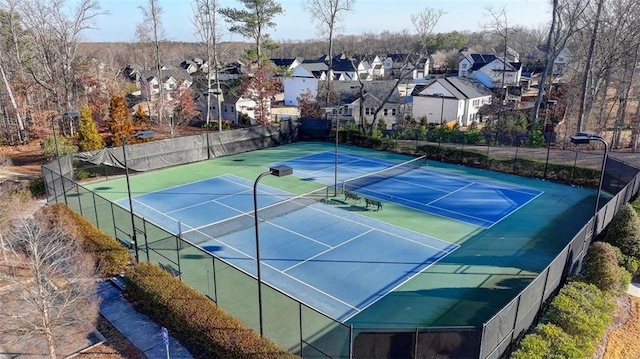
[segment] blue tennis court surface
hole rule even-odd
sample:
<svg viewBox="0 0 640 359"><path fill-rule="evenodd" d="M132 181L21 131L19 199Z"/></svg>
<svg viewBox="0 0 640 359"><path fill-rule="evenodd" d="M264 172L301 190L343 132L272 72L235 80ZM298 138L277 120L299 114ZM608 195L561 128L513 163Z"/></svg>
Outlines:
<svg viewBox="0 0 640 359"><path fill-rule="evenodd" d="M261 272L263 281L336 320L345 321L371 305L397 287L459 247L453 244L320 203L306 196L296 197L289 193L264 185L259 185L258 190ZM184 238L200 246L255 277L257 271L255 257L255 231L253 213L253 182L233 175L226 175L133 197L135 213L174 233L181 232ZM126 199L117 202L128 209L128 203Z"/></svg>
<svg viewBox="0 0 640 359"><path fill-rule="evenodd" d="M478 178L453 174L426 167L412 168L407 172L398 174L390 178L381 177L376 180L375 173L398 164L349 153L339 152L338 161L338 183L341 184L346 181L345 188L363 195L373 197L437 215L464 222L484 228L489 228L543 193L541 191ZM335 184L335 158L333 152L324 152L281 163L295 168L294 175L329 185ZM365 177L373 173L373 181ZM363 174L365 178L358 180Z"/></svg>

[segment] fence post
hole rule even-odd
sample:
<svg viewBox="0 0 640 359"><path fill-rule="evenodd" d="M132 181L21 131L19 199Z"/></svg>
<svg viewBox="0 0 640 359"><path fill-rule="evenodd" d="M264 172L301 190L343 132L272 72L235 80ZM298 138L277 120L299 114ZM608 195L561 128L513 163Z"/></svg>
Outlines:
<svg viewBox="0 0 640 359"><path fill-rule="evenodd" d="M414 358L418 358L418 350L419 334L419 330L416 326L415 334L414 345Z"/></svg>
<svg viewBox="0 0 640 359"><path fill-rule="evenodd" d="M302 306L301 302L298 302L299 306L299 330L300 336L299 340L300 344L300 356L303 357L303 325ZM349 353L349 357L351 356ZM351 351L351 349L348 350Z"/></svg>
<svg viewBox="0 0 640 359"><path fill-rule="evenodd" d="M353 325L350 325L349 328L349 359L353 359L353 349L354 345L353 329Z"/></svg>
<svg viewBox="0 0 640 359"><path fill-rule="evenodd" d="M92 196L94 211L96 218L96 226L99 230L100 229L98 213L97 209L96 198L95 198L96 196L94 192L90 191L89 191L92 195Z"/></svg>
<svg viewBox="0 0 640 359"><path fill-rule="evenodd" d="M76 182L75 185L76 191L79 207L80 214L83 218L84 217L82 207L82 203L80 197L79 186Z"/></svg>

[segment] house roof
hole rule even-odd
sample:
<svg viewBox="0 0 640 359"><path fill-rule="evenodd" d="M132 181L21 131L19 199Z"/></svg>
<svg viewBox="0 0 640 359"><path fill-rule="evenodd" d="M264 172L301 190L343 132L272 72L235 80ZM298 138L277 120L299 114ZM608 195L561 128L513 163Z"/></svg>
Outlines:
<svg viewBox="0 0 640 359"><path fill-rule="evenodd" d="M496 59L496 56L491 54L484 54L486 55L478 54L470 54L470 56L474 63L484 63L486 64L491 62Z"/></svg>
<svg viewBox="0 0 640 359"><path fill-rule="evenodd" d="M281 58L275 59L277 58L273 58L271 59L270 59L276 66L281 67L287 67L291 66L296 59L294 58Z"/></svg>
<svg viewBox="0 0 640 359"><path fill-rule="evenodd" d="M334 71L347 72L352 72L356 71L355 67L354 66L349 59L342 59L338 60L334 59L333 63L332 61L332 66Z"/></svg>
<svg viewBox="0 0 640 359"><path fill-rule="evenodd" d="M332 90L337 93L341 104L349 104L354 102L360 98L360 83L357 81L333 81L331 84ZM364 94L367 96L373 96L379 100L385 97L395 85L395 81L367 81L362 83L364 84ZM403 103L402 97L396 87L392 95L387 102L391 104L396 104ZM319 85L320 90L326 88L326 81L322 81Z"/></svg>
<svg viewBox="0 0 640 359"><path fill-rule="evenodd" d="M491 96L491 92L488 88L478 81L474 79L462 78L455 76L450 77L439 78L431 80L424 84L416 85L411 95L413 96L417 96L425 89L437 83L443 87L456 98L460 100L478 98L480 97Z"/></svg>
<svg viewBox="0 0 640 359"><path fill-rule="evenodd" d="M391 58L391 59L394 63L397 62L404 62L408 59L410 59L410 54L387 54L387 58Z"/></svg>

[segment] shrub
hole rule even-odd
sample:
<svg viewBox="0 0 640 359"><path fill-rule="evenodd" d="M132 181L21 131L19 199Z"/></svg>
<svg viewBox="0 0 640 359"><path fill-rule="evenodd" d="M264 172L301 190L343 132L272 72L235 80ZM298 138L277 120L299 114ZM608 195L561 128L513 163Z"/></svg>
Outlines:
<svg viewBox="0 0 640 359"><path fill-rule="evenodd" d="M603 335L606 327L610 321L614 309L614 305L603 292L598 289L595 285L582 282L571 282L564 286L551 303L548 312L548 317L549 323L557 325L564 330L567 334L580 338L579 347L583 348L588 355L595 349L595 345L599 342Z"/></svg>
<svg viewBox="0 0 640 359"><path fill-rule="evenodd" d="M125 275L126 291L129 296L140 309L170 329L183 341L194 348L190 348L200 357L215 358L297 358L295 356L278 347L267 339L262 337L248 328L237 319L231 316L209 299L158 267L148 263L141 263L127 269Z"/></svg>
<svg viewBox="0 0 640 359"><path fill-rule="evenodd" d="M617 293L621 290L621 280L620 269L618 265L618 259L614 247L608 243L602 242L597 242L590 246L586 255L583 270L585 279L596 286L601 290L606 292Z"/></svg>
<svg viewBox="0 0 640 359"><path fill-rule="evenodd" d="M82 241L82 246L85 252L90 253L95 257L96 263L96 267L101 276L106 277L111 277L122 272L130 259L128 251L119 243L114 239L97 228L81 216L62 204L45 207L45 210L51 212L53 218L56 223L69 229Z"/></svg>
<svg viewBox="0 0 640 359"><path fill-rule="evenodd" d="M633 276L635 276L638 272L639 267L640 269L640 260L639 260L635 257L627 255L623 255L622 260L619 264L622 267Z"/></svg>
<svg viewBox="0 0 640 359"><path fill-rule="evenodd" d="M614 246L619 247L623 254L630 255L640 259L640 219L634 208L629 204L625 204L615 216L608 226L604 240Z"/></svg>
<svg viewBox="0 0 640 359"><path fill-rule="evenodd" d="M537 359L552 358L581 359L585 357L585 352L578 347L577 342L577 338L571 336L565 332L559 327L553 324L541 324L536 327L535 333L527 336L523 339L518 350L513 353L512 359Z"/></svg>
<svg viewBox="0 0 640 359"><path fill-rule="evenodd" d="M46 195L45 184L44 180L42 176L33 179L28 182L27 187L31 193L32 196L38 198L38 197L42 197Z"/></svg>

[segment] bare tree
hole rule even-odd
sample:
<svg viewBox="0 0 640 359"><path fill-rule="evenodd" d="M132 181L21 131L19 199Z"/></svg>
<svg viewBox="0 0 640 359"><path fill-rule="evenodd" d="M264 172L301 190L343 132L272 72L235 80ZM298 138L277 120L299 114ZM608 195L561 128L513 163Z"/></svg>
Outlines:
<svg viewBox="0 0 640 359"><path fill-rule="evenodd" d="M165 37L161 17L163 9L158 3L158 0L148 0L147 6L138 6L143 16L143 21L136 26L136 36L141 42L153 44L154 52L154 63L157 79L159 82L159 89L157 111L159 125L163 123L164 101L164 93L162 73L161 66L162 68L160 53L160 43ZM151 91L148 92L151 96Z"/></svg>
<svg viewBox="0 0 640 359"><path fill-rule="evenodd" d="M346 13L352 11L355 0L303 0L302 5L303 9L307 11L311 15L312 21L316 22L317 28L322 35L326 35L329 45L329 69L330 73L328 86L330 86L333 76L333 64L334 36L335 32L339 30L339 23L343 20L342 16Z"/></svg>
<svg viewBox="0 0 640 359"><path fill-rule="evenodd" d="M194 0L193 7L193 23L197 33L204 44L206 49L207 63L207 97L206 124L209 124L210 119L211 97L212 93L216 95L216 106L218 122L218 131L222 131L222 117L220 96L222 95L219 78L218 45L220 31L217 18L218 10L218 0ZM212 92L211 76L212 68L215 74L216 89Z"/></svg>
<svg viewBox="0 0 640 359"><path fill-rule="evenodd" d="M604 0L598 0L595 17L593 20L593 26L589 42L589 47L587 51L587 56L585 62L585 66L582 79L580 99L579 110L577 121L577 132L583 131L582 130L585 114L587 91L587 87L592 64L592 60L595 49L602 10L604 5Z"/></svg>
<svg viewBox="0 0 640 359"><path fill-rule="evenodd" d="M62 112L74 109L78 106L78 102L75 85L79 77L78 69L76 62L78 58L78 49L81 39L81 32L92 27L94 19L103 14L97 0L82 0L74 2L73 7L66 0L26 0L19 3L19 11L25 28L29 29L28 44L30 58L22 59L29 72L37 83L48 92L50 96L56 104L58 112ZM69 130L73 135L73 125Z"/></svg>
<svg viewBox="0 0 640 359"><path fill-rule="evenodd" d="M545 49L545 68L542 74L536 99L531 124L531 133L534 133L547 80L552 71L554 62L567 45L568 40L578 31L582 29L581 22L584 12L589 4L589 0L552 0L552 17L546 40Z"/></svg>
<svg viewBox="0 0 640 359"><path fill-rule="evenodd" d="M489 6L485 8L485 14L491 19L488 23L484 24L484 27L492 30L493 34L499 38L503 52L501 60L503 64L501 85L502 89L501 99L502 105L505 105L508 95L508 89L505 83L506 69L508 60L507 55L509 47L509 41L510 31L508 19L506 8L505 6L498 8L494 8ZM498 118L502 115L503 106L500 106Z"/></svg>
<svg viewBox="0 0 640 359"><path fill-rule="evenodd" d="M7 239L9 255L2 263L0 279L9 286L9 293L3 292L2 305L0 309L0 316L3 324L0 328L0 337L11 343L19 343L23 346L28 345L31 351L43 350L50 358L55 359L69 329L81 326L91 327L98 314L97 301L95 295L95 284L92 278L93 264L75 241L70 239L68 234L57 228L51 228L48 218L37 216L36 218L22 219L15 223L12 232ZM45 348L40 347L46 343Z"/></svg>
<svg viewBox="0 0 640 359"><path fill-rule="evenodd" d="M420 13L412 14L410 18L418 36L420 43L420 55L423 56L427 55L426 51L427 41L440 19L445 13L442 9L425 8Z"/></svg>

